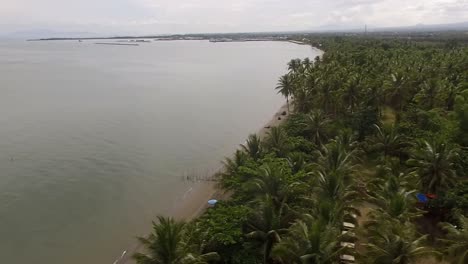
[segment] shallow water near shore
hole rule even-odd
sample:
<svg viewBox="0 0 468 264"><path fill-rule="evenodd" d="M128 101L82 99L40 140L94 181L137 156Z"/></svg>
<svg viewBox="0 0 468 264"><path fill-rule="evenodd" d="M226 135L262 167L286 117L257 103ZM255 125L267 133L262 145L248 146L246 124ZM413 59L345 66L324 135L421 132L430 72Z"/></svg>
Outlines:
<svg viewBox="0 0 468 264"><path fill-rule="evenodd" d="M311 47L280 42L212 43L205 41L184 41L141 43L139 47L95 45L93 41L29 42L0 42L0 237L0 257L2 263L22 264L27 263L46 264L111 263L135 242L135 236L148 233L152 219L158 214L169 214L191 186L191 182L183 181L184 175L207 176L218 168L223 157L230 155L249 134L259 130L285 101L274 90L278 77L287 71L286 64L292 58L313 58L321 53Z"/></svg>

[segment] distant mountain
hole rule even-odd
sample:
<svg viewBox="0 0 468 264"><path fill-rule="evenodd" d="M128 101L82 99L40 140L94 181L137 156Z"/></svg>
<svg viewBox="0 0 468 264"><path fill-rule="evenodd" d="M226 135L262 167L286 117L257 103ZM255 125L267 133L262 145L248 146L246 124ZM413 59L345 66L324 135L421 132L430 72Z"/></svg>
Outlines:
<svg viewBox="0 0 468 264"><path fill-rule="evenodd" d="M468 31L468 22L458 22L460 23L440 24L428 24L430 25L423 24L419 24L411 26L393 27L372 27L372 25L368 25L368 32L386 32L390 31L401 32L419 31L421 32L438 31ZM357 25L337 25L329 24L312 29L310 32L363 32L365 29L365 25L355 26Z"/></svg>
<svg viewBox="0 0 468 264"><path fill-rule="evenodd" d="M13 39L28 39L45 38L43 37L52 38L71 38L84 37L82 38L91 37L97 37L98 34L90 32L63 32L44 29L34 29L32 30L18 31L0 35L0 38Z"/></svg>
<svg viewBox="0 0 468 264"><path fill-rule="evenodd" d="M374 31L468 31L468 22L458 22L460 23L440 24L432 24L428 25L424 24L420 24L412 26L404 27L396 27L378 28L371 30Z"/></svg>
<svg viewBox="0 0 468 264"><path fill-rule="evenodd" d="M18 31L5 34L0 34L0 39L57 39L80 38L104 38L118 36L138 36L128 32L118 34L111 31L107 34L99 34L91 32L81 31L72 31L68 32L64 31L57 31L45 29L34 29L30 30ZM425 32L448 31L468 31L468 21L464 22L445 24L419 24L411 26L395 27L373 27L372 25L368 25L368 32ZM308 30L287 32L274 32L283 34L294 33L311 33L320 32L324 33L328 32L333 33L355 33L364 32L365 28L365 25L347 24L328 24ZM272 32L256 32L255 35L266 34L271 34ZM154 36L161 36L163 35L154 34ZM201 35L199 34L189 34L192 35Z"/></svg>

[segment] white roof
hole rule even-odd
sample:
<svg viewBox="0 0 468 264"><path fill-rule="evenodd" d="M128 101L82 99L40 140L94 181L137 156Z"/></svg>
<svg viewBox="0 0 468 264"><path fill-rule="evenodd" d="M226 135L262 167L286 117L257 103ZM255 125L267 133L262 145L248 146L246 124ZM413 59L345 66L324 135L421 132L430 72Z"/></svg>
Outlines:
<svg viewBox="0 0 468 264"><path fill-rule="evenodd" d="M341 255L340 258L342 260L351 261L355 261L355 257L351 255Z"/></svg>
<svg viewBox="0 0 468 264"><path fill-rule="evenodd" d="M341 246L351 248L355 248L355 244L354 243L346 242L341 242L341 244L340 242Z"/></svg>
<svg viewBox="0 0 468 264"><path fill-rule="evenodd" d="M349 228L355 228L356 226L354 224L347 222L343 222L343 226Z"/></svg>
<svg viewBox="0 0 468 264"><path fill-rule="evenodd" d="M351 236L355 236L355 233L353 232L348 231L344 230L343 232L342 230L342 235L343 235L347 234Z"/></svg>

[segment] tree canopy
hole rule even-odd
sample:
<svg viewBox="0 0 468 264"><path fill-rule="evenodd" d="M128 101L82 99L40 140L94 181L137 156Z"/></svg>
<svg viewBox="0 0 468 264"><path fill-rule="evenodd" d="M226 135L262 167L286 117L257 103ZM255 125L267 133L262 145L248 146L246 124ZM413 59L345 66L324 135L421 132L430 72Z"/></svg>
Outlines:
<svg viewBox="0 0 468 264"><path fill-rule="evenodd" d="M270 129L266 136L251 135L233 157L225 160L223 169L217 176L220 188L231 191L231 198L208 210L189 225L164 218L159 219L150 238L141 240L149 254L135 254L138 263L184 263L190 259L203 263L341 263L388 263L411 264L429 256L439 259L443 255L448 263L467 263L466 239L468 151L468 47L463 45L450 45L448 40L399 40L358 37L312 37L301 40L326 50L322 57L291 60L288 64L288 72L279 79L277 89L293 107L282 125ZM195 226L198 231L188 232L186 226ZM195 239L186 239L189 232Z"/></svg>

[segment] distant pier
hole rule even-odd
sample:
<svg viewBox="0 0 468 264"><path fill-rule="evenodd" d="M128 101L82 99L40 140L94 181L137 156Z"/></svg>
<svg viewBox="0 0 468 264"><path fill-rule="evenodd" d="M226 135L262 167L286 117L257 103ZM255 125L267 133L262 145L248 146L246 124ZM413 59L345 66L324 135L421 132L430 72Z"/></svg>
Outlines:
<svg viewBox="0 0 468 264"><path fill-rule="evenodd" d="M112 45L127 46L139 46L139 44L135 43L113 43L97 42L99 43L95 43L93 44L102 45Z"/></svg>

